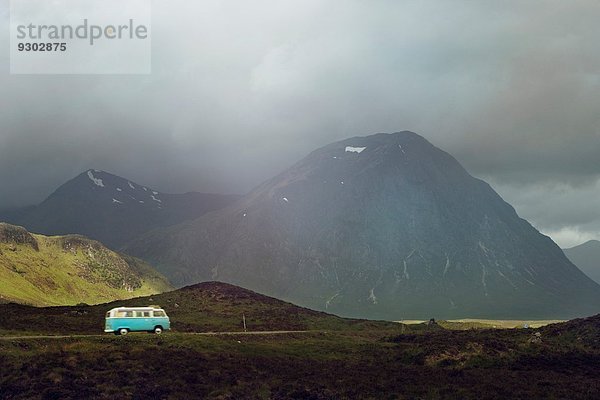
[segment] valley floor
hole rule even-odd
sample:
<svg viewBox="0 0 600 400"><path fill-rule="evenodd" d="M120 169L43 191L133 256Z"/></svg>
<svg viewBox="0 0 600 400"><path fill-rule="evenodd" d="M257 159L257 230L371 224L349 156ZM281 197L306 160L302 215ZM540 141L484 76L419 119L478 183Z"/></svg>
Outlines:
<svg viewBox="0 0 600 400"><path fill-rule="evenodd" d="M598 345L600 325L597 317L593 322L552 325L540 329L474 330L447 330L437 327L408 329L401 333L396 330L342 331L316 331L275 335L238 335L206 336L173 332L158 336L147 334L132 334L122 337L110 335L58 338L24 338L0 340L0 399L196 399L508 399L585 399L600 398L600 349ZM12 336L15 332L0 332Z"/></svg>
<svg viewBox="0 0 600 400"><path fill-rule="evenodd" d="M564 320L501 320L483 319L466 318L462 319L437 321L441 326L447 329L459 329L482 328L488 328L507 329L528 327L529 328L537 328L551 324L565 322ZM402 320L397 322L410 325L417 324L426 323L426 320Z"/></svg>

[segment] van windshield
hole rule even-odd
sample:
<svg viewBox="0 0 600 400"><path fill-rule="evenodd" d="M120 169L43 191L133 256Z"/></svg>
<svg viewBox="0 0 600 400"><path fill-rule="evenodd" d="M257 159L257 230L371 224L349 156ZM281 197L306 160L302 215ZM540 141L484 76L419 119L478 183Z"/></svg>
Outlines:
<svg viewBox="0 0 600 400"><path fill-rule="evenodd" d="M154 311L154 317L164 317L166 316L164 311L160 310L158 311Z"/></svg>

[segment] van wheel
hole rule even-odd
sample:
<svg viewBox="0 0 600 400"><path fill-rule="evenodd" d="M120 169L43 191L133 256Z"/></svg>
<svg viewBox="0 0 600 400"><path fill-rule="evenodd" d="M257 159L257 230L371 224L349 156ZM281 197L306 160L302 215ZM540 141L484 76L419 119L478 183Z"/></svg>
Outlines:
<svg viewBox="0 0 600 400"><path fill-rule="evenodd" d="M158 335L162 333L163 331L162 327L158 326L154 328L154 333Z"/></svg>
<svg viewBox="0 0 600 400"><path fill-rule="evenodd" d="M128 329L124 328L120 328L122 329L119 329L118 334L124 336L128 334L129 333Z"/></svg>

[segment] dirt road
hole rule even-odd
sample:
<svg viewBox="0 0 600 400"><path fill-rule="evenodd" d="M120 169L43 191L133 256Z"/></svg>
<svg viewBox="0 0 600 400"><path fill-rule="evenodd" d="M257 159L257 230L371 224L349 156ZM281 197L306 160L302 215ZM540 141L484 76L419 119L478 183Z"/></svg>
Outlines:
<svg viewBox="0 0 600 400"><path fill-rule="evenodd" d="M177 333L179 334L188 335L209 336L232 335L279 335L312 332L310 331L251 331L247 332L189 332ZM58 339L77 338L100 337L113 336L106 332L105 334L87 335L34 335L12 336L0 336L0 340L13 340L36 339Z"/></svg>

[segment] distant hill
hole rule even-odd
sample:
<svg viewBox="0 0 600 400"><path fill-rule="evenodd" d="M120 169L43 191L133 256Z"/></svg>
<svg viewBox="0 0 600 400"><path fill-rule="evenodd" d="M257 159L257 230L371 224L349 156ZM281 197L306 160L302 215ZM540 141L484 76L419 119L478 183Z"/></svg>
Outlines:
<svg viewBox="0 0 600 400"><path fill-rule="evenodd" d="M199 217L205 213L229 205L240 197L236 195L227 195L198 193L172 194L162 193L124 178L103 171L87 170L64 184L37 206L7 211L0 214L0 220L22 226L33 232L49 235L81 234L101 242L111 248L118 249L129 241L143 233L159 227L164 227Z"/></svg>
<svg viewBox="0 0 600 400"><path fill-rule="evenodd" d="M304 308L239 287L219 282L206 282L165 293L92 306L56 307L40 308L11 304L0 305L0 330L15 330L60 333L101 333L103 328L105 313L112 308L119 306L144 306L154 304L159 305L165 309L170 317L173 329L180 332L243 331L243 315L246 319L247 329L251 331L276 330L310 330L365 329L376 328L399 329L400 324L380 321L351 320Z"/></svg>
<svg viewBox="0 0 600 400"><path fill-rule="evenodd" d="M162 292L173 289L171 285L164 277L143 261L110 250L97 241L74 235L50 237L30 233L21 227L0 223L0 302L15 302L36 305L72 305L80 303L97 303Z"/></svg>
<svg viewBox="0 0 600 400"><path fill-rule="evenodd" d="M566 256L588 276L600 284L600 241L596 240L591 240L589 241L577 246L563 250Z"/></svg>
<svg viewBox="0 0 600 400"><path fill-rule="evenodd" d="M563 319L600 312L600 287L571 263L556 244L529 224L485 182L470 175L456 159L415 133L405 132L349 138L317 149L284 172L260 185L242 199L227 207L204 215L194 221L150 232L127 246L126 251L150 262L177 285L207 280L218 280L240 285L311 308L346 316L395 320L436 318Z"/></svg>

